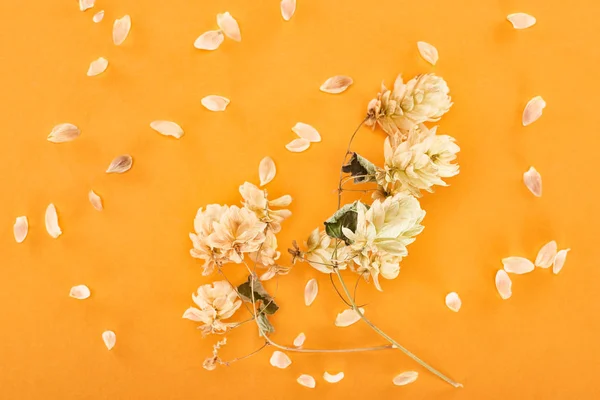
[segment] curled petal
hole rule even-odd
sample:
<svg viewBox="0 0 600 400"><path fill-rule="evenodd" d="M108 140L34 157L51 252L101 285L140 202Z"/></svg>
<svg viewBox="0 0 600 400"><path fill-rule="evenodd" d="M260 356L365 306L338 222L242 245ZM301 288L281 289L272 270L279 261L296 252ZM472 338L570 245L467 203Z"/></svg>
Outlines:
<svg viewBox="0 0 600 400"><path fill-rule="evenodd" d="M292 197L289 195L285 195L276 199L269 201L269 205L273 207L282 207L289 206L292 202Z"/></svg>
<svg viewBox="0 0 600 400"><path fill-rule="evenodd" d="M426 61L432 65L436 64L439 58L438 51L434 46L426 42L421 41L417 42L418 49L422 58Z"/></svg>
<svg viewBox="0 0 600 400"><path fill-rule="evenodd" d="M311 376L306 374L302 374L296 379L299 384L308 388L315 388L316 384L316 383L315 379Z"/></svg>
<svg viewBox="0 0 600 400"><path fill-rule="evenodd" d="M291 130L299 136L299 137L307 140L311 142L321 142L321 137L319 133L315 128L310 125L300 122L298 122Z"/></svg>
<svg viewBox="0 0 600 400"><path fill-rule="evenodd" d="M113 43L118 46L122 44L127 38L131 28L131 19L129 15L126 15L121 18L116 20L113 25L113 30L112 34L113 38Z"/></svg>
<svg viewBox="0 0 600 400"><path fill-rule="evenodd" d="M47 140L53 143L60 143L69 142L74 140L80 136L81 132L78 127L72 124L68 123L62 123L54 127L48 137Z"/></svg>
<svg viewBox="0 0 600 400"><path fill-rule="evenodd" d="M340 372L334 375L330 374L327 372L325 372L323 376L324 380L329 383L336 383L341 381L344 377L344 373L342 372Z"/></svg>
<svg viewBox="0 0 600 400"><path fill-rule="evenodd" d="M45 215L45 221L46 229L49 235L54 238L58 238L62 233L58 223L58 217L57 212L55 207L52 203L47 207Z"/></svg>
<svg viewBox="0 0 600 400"><path fill-rule="evenodd" d="M298 138L300 139L295 139L289 143L285 146L289 151L294 152L302 152L309 148L310 146L310 141L306 139L302 138Z"/></svg>
<svg viewBox="0 0 600 400"><path fill-rule="evenodd" d="M519 30L528 28L532 26L536 23L536 18L528 14L524 13L514 13L507 16L507 20L512 24L513 28Z"/></svg>
<svg viewBox="0 0 600 400"><path fill-rule="evenodd" d="M97 195L92 189L88 194L88 198L92 206L98 211L102 211L103 209L103 205L102 200L99 195Z"/></svg>
<svg viewBox="0 0 600 400"><path fill-rule="evenodd" d="M524 173L523 177L525 185L531 192L533 194L537 197L541 197L542 193L542 178L540 174L534 167L530 167L530 169Z"/></svg>
<svg viewBox="0 0 600 400"><path fill-rule="evenodd" d="M346 327L351 325L357 322L361 319L360 315L352 309L347 309L337 315L335 322L335 325L339 327ZM364 314L364 309L359 307L360 312Z"/></svg>
<svg viewBox="0 0 600 400"><path fill-rule="evenodd" d="M294 339L293 344L293 345L297 347L301 347L304 343L306 338L305 334L302 332Z"/></svg>
<svg viewBox="0 0 600 400"><path fill-rule="evenodd" d="M542 116L543 110L546 106L546 103L541 96L536 96L529 101L526 106L523 112L522 121L523 126L527 126L538 120Z"/></svg>
<svg viewBox="0 0 600 400"><path fill-rule="evenodd" d="M570 250L571 249L565 249L558 251L554 259L553 266L553 272L554 274L558 274L562 269L566 260L567 254Z"/></svg>
<svg viewBox="0 0 600 400"><path fill-rule="evenodd" d="M222 96L214 95L210 95L205 97L200 101L202 105L209 110L214 112L225 111L230 101L229 99Z"/></svg>
<svg viewBox="0 0 600 400"><path fill-rule="evenodd" d="M69 296L73 298L81 300L89 298L91 294L90 289L85 285L79 285L72 287L70 290Z"/></svg>
<svg viewBox="0 0 600 400"><path fill-rule="evenodd" d="M226 12L221 14L217 14L217 24L226 36L235 41L240 42L241 40L241 34L239 26L237 22L231 15L229 12Z"/></svg>
<svg viewBox="0 0 600 400"><path fill-rule="evenodd" d="M264 186L273 180L276 174L276 167L274 162L271 157L266 156L262 159L259 165L259 170L260 186Z"/></svg>
<svg viewBox="0 0 600 400"><path fill-rule="evenodd" d="M212 31L208 31L204 33L197 38L194 43L194 47L198 49L204 50L208 50L210 51L215 50L221 45L224 40L225 36L221 30L214 30Z"/></svg>
<svg viewBox="0 0 600 400"><path fill-rule="evenodd" d="M525 258L521 257L507 257L502 260L503 265L505 271L509 273L520 274L524 274L533 271L535 267L533 263L529 260Z"/></svg>
<svg viewBox="0 0 600 400"><path fill-rule="evenodd" d="M447 295L445 299L446 304L449 309L455 312L457 312L461 309L462 302L460 298L456 292L452 292L448 294Z"/></svg>
<svg viewBox="0 0 600 400"><path fill-rule="evenodd" d="M296 8L296 0L282 0L280 4L281 12L282 16L285 21L289 21L291 19L295 12Z"/></svg>
<svg viewBox="0 0 600 400"><path fill-rule="evenodd" d="M150 123L150 127L159 133L166 136L170 136L174 137L178 139L182 137L184 133L183 129L176 123L171 121L158 120Z"/></svg>
<svg viewBox="0 0 600 400"><path fill-rule="evenodd" d="M412 383L416 381L418 377L418 372L412 371L408 371L400 374L395 377L394 377L393 381L394 385L401 386L403 386Z"/></svg>
<svg viewBox="0 0 600 400"><path fill-rule="evenodd" d="M310 306L314 301L318 293L318 285L317 280L313 278L308 281L305 287L304 295L305 303L306 306Z"/></svg>
<svg viewBox="0 0 600 400"><path fill-rule="evenodd" d="M132 166L133 160L130 155L122 155L115 158L111 163L107 169L105 173L123 173L129 170Z"/></svg>
<svg viewBox="0 0 600 400"><path fill-rule="evenodd" d="M81 11L86 11L86 10L91 8L94 7L95 1L96 0L79 0L79 7Z"/></svg>
<svg viewBox="0 0 600 400"><path fill-rule="evenodd" d="M496 275L495 280L496 287L502 299L509 299L512 295L512 282L506 271L501 269L497 271Z"/></svg>
<svg viewBox="0 0 600 400"><path fill-rule="evenodd" d="M110 350L115 346L116 342L116 334L112 331L106 331L102 333L102 338L107 349Z"/></svg>
<svg viewBox="0 0 600 400"><path fill-rule="evenodd" d="M282 369L284 369L288 367L292 362L290 358L284 353L280 351L276 350L277 351L274 351L270 359L270 364L275 367Z"/></svg>
<svg viewBox="0 0 600 400"><path fill-rule="evenodd" d="M535 261L535 266L542 268L549 268L553 263L555 257L557 253L557 243L553 240L544 245L539 251Z"/></svg>
<svg viewBox="0 0 600 400"><path fill-rule="evenodd" d="M17 217L14 225L13 228L14 237L17 243L22 243L25 239L28 233L28 221L26 216L20 216L18 217Z"/></svg>
<svg viewBox="0 0 600 400"><path fill-rule="evenodd" d="M107 69L108 65L108 60L102 57L99 58L91 62L89 68L87 72L87 76L96 76L102 73Z"/></svg>
<svg viewBox="0 0 600 400"><path fill-rule="evenodd" d="M341 76L336 76L329 78L321 85L320 90L327 93L334 94L338 94L344 92L353 82L352 78L347 76L343 76L339 75Z"/></svg>
<svg viewBox="0 0 600 400"><path fill-rule="evenodd" d="M182 318L192 320L190 321L199 322L203 322L205 318L201 311L198 309L193 307L189 307L184 313L182 317Z"/></svg>

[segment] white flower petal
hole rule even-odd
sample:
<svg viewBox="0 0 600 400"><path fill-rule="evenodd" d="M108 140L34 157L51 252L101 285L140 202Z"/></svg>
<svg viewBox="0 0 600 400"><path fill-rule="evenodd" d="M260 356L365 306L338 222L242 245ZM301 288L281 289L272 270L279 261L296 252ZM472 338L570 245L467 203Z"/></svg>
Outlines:
<svg viewBox="0 0 600 400"><path fill-rule="evenodd" d="M305 287L304 294L305 304L306 306L310 306L314 301L318 293L318 285L317 280L313 278L308 281Z"/></svg>
<svg viewBox="0 0 600 400"><path fill-rule="evenodd" d="M293 344L293 345L297 347L301 347L304 343L306 338L305 334L302 332L294 339Z"/></svg>
<svg viewBox="0 0 600 400"><path fill-rule="evenodd" d="M271 158L267 156L262 159L259 165L259 170L260 186L264 186L273 180L276 174L276 167L274 162Z"/></svg>
<svg viewBox="0 0 600 400"><path fill-rule="evenodd" d="M554 274L558 274L562 269L566 260L567 254L570 250L571 249L565 249L558 251L554 259L553 266L553 272Z"/></svg>
<svg viewBox="0 0 600 400"><path fill-rule="evenodd" d="M328 79L321 85L320 90L327 93L334 94L338 94L344 92L349 86L353 84L353 81L351 77L339 75L340 76L334 76Z"/></svg>
<svg viewBox="0 0 600 400"><path fill-rule="evenodd" d="M557 243L553 240L544 245L539 251L535 261L535 266L542 268L549 268L553 263L555 257L557 253Z"/></svg>
<svg viewBox="0 0 600 400"><path fill-rule="evenodd" d="M292 362L290 358L284 353L280 351L276 350L277 351L274 351L270 359L270 364L275 367L282 369L284 369L288 367Z"/></svg>
<svg viewBox="0 0 600 400"><path fill-rule="evenodd" d="M68 123L62 123L54 127L48 137L47 140L53 143L60 143L69 142L74 140L80 136L81 132L78 127L72 124Z"/></svg>
<svg viewBox="0 0 600 400"><path fill-rule="evenodd" d="M393 384L399 386L403 386L412 383L416 381L418 377L418 372L414 371L407 371L400 374L393 378Z"/></svg>
<svg viewBox="0 0 600 400"><path fill-rule="evenodd" d="M81 300L89 298L91 294L90 289L85 285L79 285L72 287L70 290L69 296L73 298Z"/></svg>
<svg viewBox="0 0 600 400"><path fill-rule="evenodd" d="M194 47L201 50L210 50L208 51L216 50L223 42L225 37L222 31L218 30L211 30L213 31L208 31L204 33L197 38L194 43Z"/></svg>
<svg viewBox="0 0 600 400"><path fill-rule="evenodd" d="M298 153L304 151L310 147L310 141L307 141L309 140L302 138L298 138L300 139L295 139L293 140L285 146L289 151Z"/></svg>
<svg viewBox="0 0 600 400"><path fill-rule="evenodd" d="M88 198L92 206L98 211L102 211L103 209L103 205L102 200L99 195L98 195L92 190L90 190L88 194Z"/></svg>
<svg viewBox="0 0 600 400"><path fill-rule="evenodd" d="M182 317L182 318L192 320L190 321L198 322L202 322L203 320L202 314L200 310L196 308L192 307L189 307L184 313Z"/></svg>
<svg viewBox="0 0 600 400"><path fill-rule="evenodd" d="M106 331L102 333L102 338L107 349L110 350L115 346L116 342L116 334L112 331Z"/></svg>
<svg viewBox="0 0 600 400"><path fill-rule="evenodd" d="M523 178L524 182L526 186L531 192L533 194L537 197L541 197L542 193L542 178L540 174L534 167L530 167L530 169L524 173Z"/></svg>
<svg viewBox="0 0 600 400"><path fill-rule="evenodd" d="M260 281L266 281L272 279L277 273L277 268L274 268L270 267L266 272L262 274L259 278Z"/></svg>
<svg viewBox="0 0 600 400"><path fill-rule="evenodd" d="M335 325L339 327L346 327L351 325L357 322L361 319L360 315L352 309L347 309L337 315L335 322ZM364 308L359 308L360 312L364 314Z"/></svg>
<svg viewBox="0 0 600 400"><path fill-rule="evenodd" d="M133 160L131 156L126 154L127 155L122 155L115 158L110 164L105 173L123 173L129 170L132 166Z"/></svg>
<svg viewBox="0 0 600 400"><path fill-rule="evenodd" d="M538 120L542 116L543 110L546 106L546 103L541 96L536 96L529 101L524 109L522 118L522 122L523 126L527 126Z"/></svg>
<svg viewBox="0 0 600 400"><path fill-rule="evenodd" d="M150 127L159 133L166 136L170 136L174 137L178 139L184 135L184 131L177 123L170 121L161 120L157 120L150 123Z"/></svg>
<svg viewBox="0 0 600 400"><path fill-rule="evenodd" d="M54 238L58 238L62 233L58 223L58 217L57 212L55 207L52 203L48 205L45 214L45 221L46 229L49 235Z"/></svg>
<svg viewBox="0 0 600 400"><path fill-rule="evenodd" d="M311 376L306 374L302 374L296 379L299 384L308 388L315 388L316 384L316 383L315 379Z"/></svg>
<svg viewBox="0 0 600 400"><path fill-rule="evenodd" d="M437 63L439 57L437 48L432 45L426 42L421 41L417 42L418 49L422 58L426 61L433 65Z"/></svg>
<svg viewBox="0 0 600 400"><path fill-rule="evenodd" d="M445 300L447 307L451 310L455 312L457 312L461 309L462 302L460 298L456 292L452 292L447 294Z"/></svg>
<svg viewBox="0 0 600 400"><path fill-rule="evenodd" d="M231 15L229 12L226 12L221 14L217 14L217 24L226 36L235 41L240 42L241 40L241 34L239 26L237 22Z"/></svg>
<svg viewBox="0 0 600 400"><path fill-rule="evenodd" d="M118 46L122 44L127 38L131 28L131 19L129 15L126 15L121 18L116 20L113 25L113 30L112 34L113 38L113 43Z"/></svg>
<svg viewBox="0 0 600 400"><path fill-rule="evenodd" d="M512 295L512 282L506 271L501 269L497 271L496 275L495 280L496 287L502 299L509 299Z"/></svg>
<svg viewBox="0 0 600 400"><path fill-rule="evenodd" d="M534 270L535 268L534 264L529 260L525 258L521 257L509 257L502 259L503 266L505 271L509 273L519 274L523 274L528 273Z"/></svg>
<svg viewBox="0 0 600 400"><path fill-rule="evenodd" d="M324 380L329 383L336 383L340 381L344 378L344 373L342 372L340 372L334 375L330 374L327 372L326 371L323 375Z"/></svg>
<svg viewBox="0 0 600 400"><path fill-rule="evenodd" d="M214 95L210 95L205 97L201 100L201 104L206 108L211 111L217 112L221 111L225 111L230 101L229 99L222 96Z"/></svg>
<svg viewBox="0 0 600 400"><path fill-rule="evenodd" d="M282 16L285 21L289 21L291 19L295 12L296 8L296 0L282 0L280 4L281 12Z"/></svg>
<svg viewBox="0 0 600 400"><path fill-rule="evenodd" d="M94 23L98 23L102 21L105 13L103 9L95 14L94 15L92 19Z"/></svg>
<svg viewBox="0 0 600 400"><path fill-rule="evenodd" d="M79 0L79 7L81 11L86 11L86 10L91 8L94 7L95 1L96 0Z"/></svg>
<svg viewBox="0 0 600 400"><path fill-rule="evenodd" d="M507 15L507 20L512 24L513 28L518 29L524 29L528 28L532 26L536 23L536 18L528 14L524 13L515 13Z"/></svg>
<svg viewBox="0 0 600 400"><path fill-rule="evenodd" d="M298 135L299 137L307 140L310 142L321 142L321 137L319 133L315 128L310 125L300 122L298 122L293 128L292 126L292 131Z"/></svg>
<svg viewBox="0 0 600 400"><path fill-rule="evenodd" d="M89 68L87 72L87 76L96 76L102 73L107 69L108 65L108 60L102 57L99 58L91 62Z"/></svg>
<svg viewBox="0 0 600 400"><path fill-rule="evenodd" d="M28 221L26 216L20 216L18 217L17 217L14 225L13 228L14 237L17 243L22 243L25 239L28 233Z"/></svg>

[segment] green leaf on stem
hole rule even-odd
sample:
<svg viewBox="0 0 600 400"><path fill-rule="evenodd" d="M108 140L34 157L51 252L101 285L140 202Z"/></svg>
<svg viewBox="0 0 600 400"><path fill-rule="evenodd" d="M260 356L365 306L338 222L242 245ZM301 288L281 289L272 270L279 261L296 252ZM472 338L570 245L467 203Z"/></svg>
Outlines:
<svg viewBox="0 0 600 400"><path fill-rule="evenodd" d="M252 302L252 287L254 290L254 301L258 303L261 315L266 314L272 315L280 308L273 300L273 299L265 289L262 284L258 279L254 279L254 283L252 283L252 276L248 276L248 281L240 285L237 290L244 301Z"/></svg>
<svg viewBox="0 0 600 400"><path fill-rule="evenodd" d="M358 201L345 205L338 210L334 215L324 222L325 228L327 235L333 238L337 238L343 240L348 244L349 240L342 232L343 227L347 228L354 232L357 226L357 207Z"/></svg>
<svg viewBox="0 0 600 400"><path fill-rule="evenodd" d="M354 183L356 184L376 181L375 175L377 170L376 166L371 162L365 158L354 152L353 152L351 157L347 164L342 166L342 171L349 174L354 177Z"/></svg>

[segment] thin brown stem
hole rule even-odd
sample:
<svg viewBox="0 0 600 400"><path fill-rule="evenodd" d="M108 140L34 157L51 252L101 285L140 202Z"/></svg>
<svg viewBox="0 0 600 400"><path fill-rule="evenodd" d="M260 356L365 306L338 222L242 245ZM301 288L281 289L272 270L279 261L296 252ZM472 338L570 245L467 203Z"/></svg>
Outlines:
<svg viewBox="0 0 600 400"><path fill-rule="evenodd" d="M269 344L266 340L263 345L257 349L248 354L244 356L238 357L228 361L225 361L219 360L219 363L222 365L228 366L233 363L242 360L246 359L258 353L266 347L270 345Z"/></svg>

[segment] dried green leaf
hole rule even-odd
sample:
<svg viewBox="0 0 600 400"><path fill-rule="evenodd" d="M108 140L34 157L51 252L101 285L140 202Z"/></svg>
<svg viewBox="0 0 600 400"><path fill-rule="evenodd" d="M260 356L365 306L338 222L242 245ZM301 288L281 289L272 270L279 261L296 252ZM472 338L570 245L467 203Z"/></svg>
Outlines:
<svg viewBox="0 0 600 400"><path fill-rule="evenodd" d="M267 291L264 288L262 284L259 280L255 280L253 284L254 296L252 296L252 276L248 276L248 281L238 286L237 290L244 301L252 302L252 297L254 297L254 302L260 302L259 310L263 313L271 315L275 313L279 308Z"/></svg>
<svg viewBox="0 0 600 400"><path fill-rule="evenodd" d="M328 236L344 240L348 245L349 239L342 233L342 228L347 228L354 232L357 226L357 207L358 201L345 205L337 211L334 215L324 222L326 232Z"/></svg>
<svg viewBox="0 0 600 400"><path fill-rule="evenodd" d="M273 326L268 319L267 315L265 314L259 314L258 317L257 321L260 328L259 333L262 337L263 332L266 335L274 332L275 330Z"/></svg>
<svg viewBox="0 0 600 400"><path fill-rule="evenodd" d="M375 175L376 173L376 166L371 162L358 154L353 152L349 162L342 167L342 171L345 173L349 173L351 176L355 177L354 182L355 184L376 181ZM364 176L366 175L372 175L370 176Z"/></svg>

